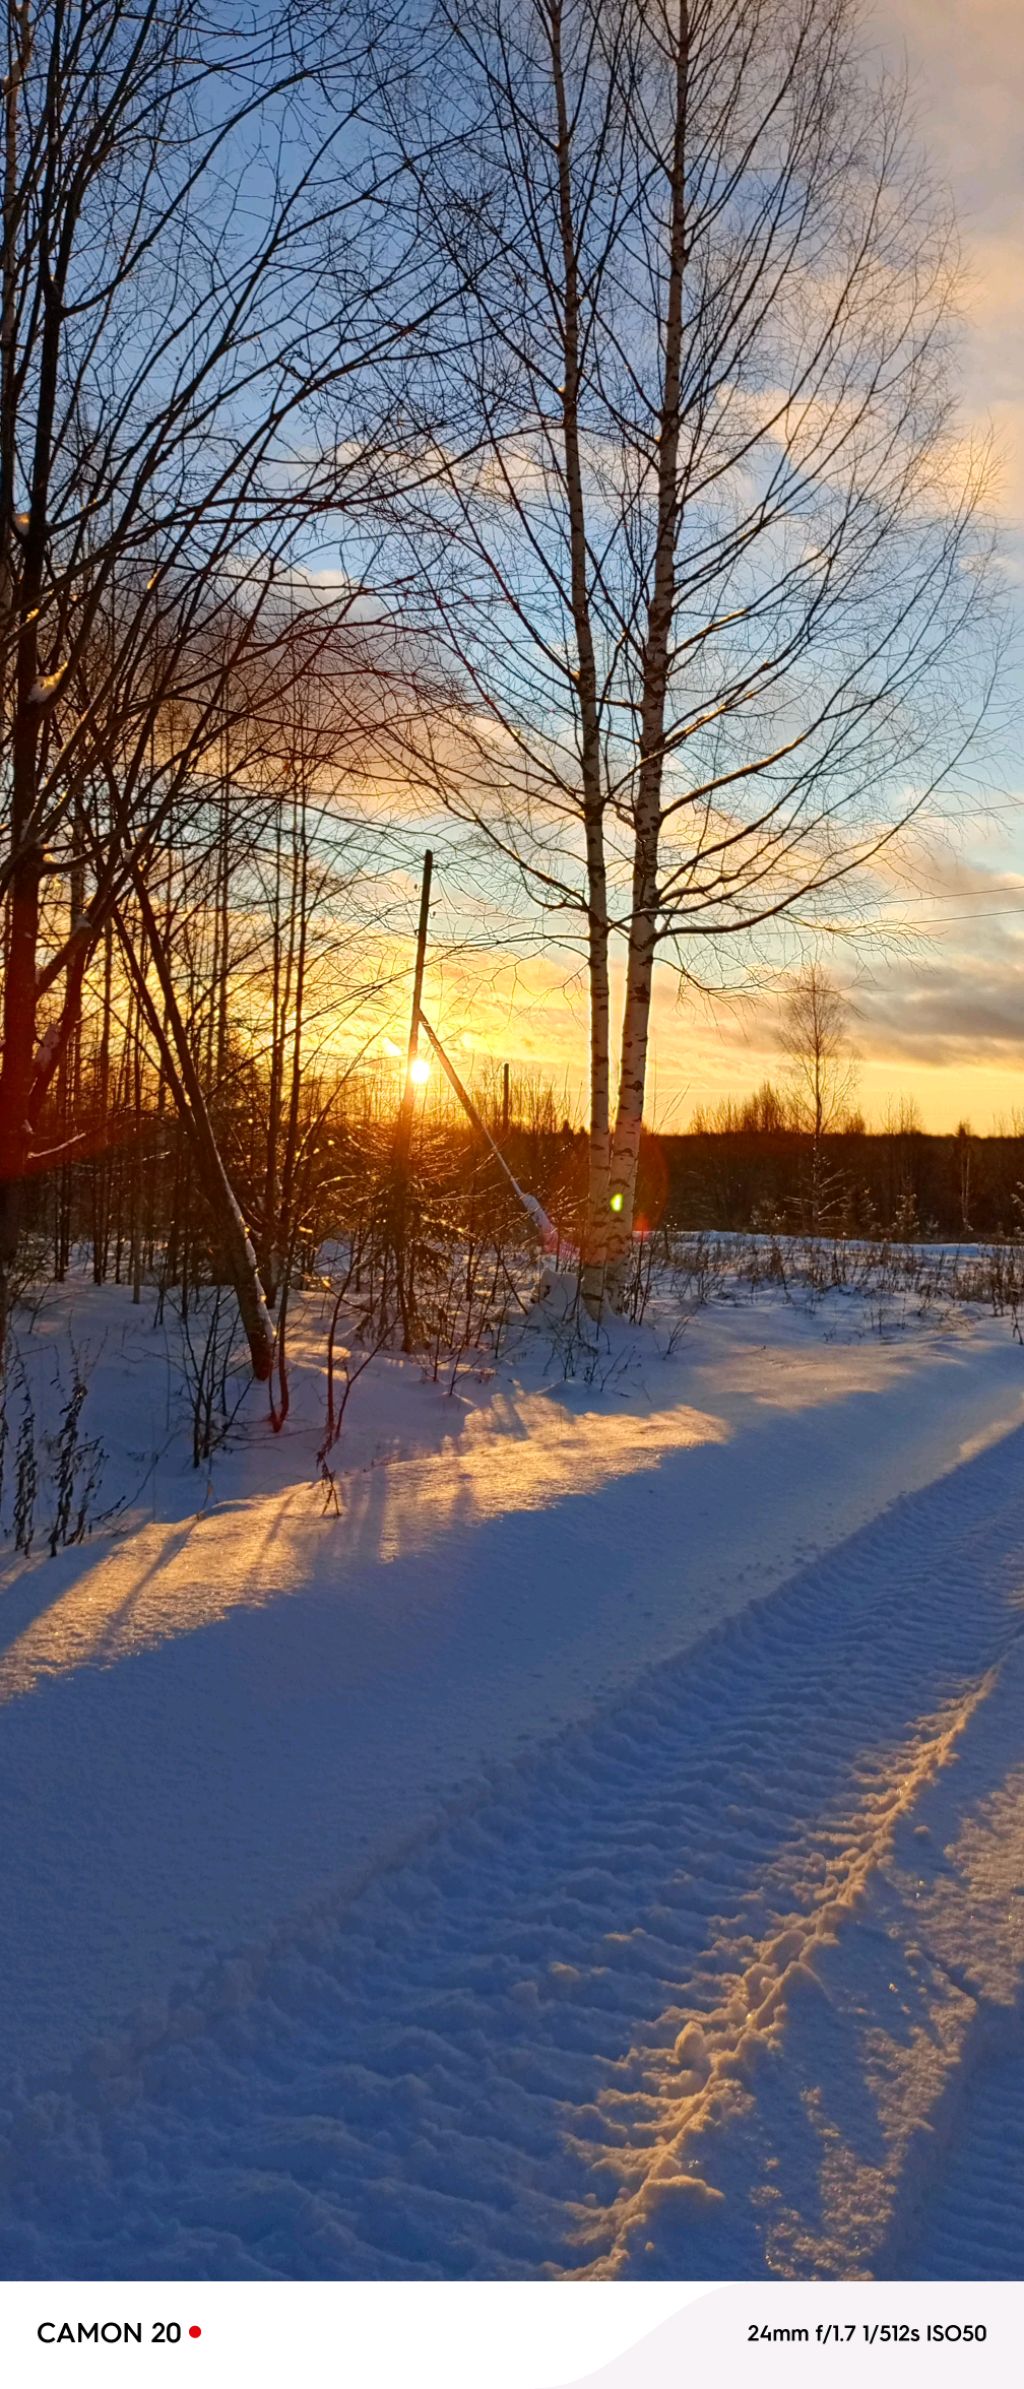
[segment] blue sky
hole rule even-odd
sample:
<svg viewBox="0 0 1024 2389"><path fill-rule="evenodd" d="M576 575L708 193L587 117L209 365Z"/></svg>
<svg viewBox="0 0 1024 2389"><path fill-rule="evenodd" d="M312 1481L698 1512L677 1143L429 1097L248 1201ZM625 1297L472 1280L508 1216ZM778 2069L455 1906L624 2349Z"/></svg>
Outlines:
<svg viewBox="0 0 1024 2389"><path fill-rule="evenodd" d="M889 1103L910 1095L930 1128L954 1127L965 1116L981 1131L1024 1118L1024 771L1020 756L1020 726L1024 713L1024 17L1016 0L900 0L896 10L875 10L876 39L894 62L907 61L919 134L937 175L953 190L964 256L962 398L965 430L993 438L996 467L993 495L1011 601L1014 645L992 730L960 787L937 802L931 824L902 844L880 918L886 933L826 956L851 989L861 1058L860 1099L869 1116L880 1121ZM678 1110L717 1092L738 1092L777 1067L774 1006L760 999L734 1006L712 1024L680 1015L670 986L662 994L659 1074L661 1108Z"/></svg>
<svg viewBox="0 0 1024 2389"><path fill-rule="evenodd" d="M862 957L855 997L860 1008L864 1099L875 1111L885 1090L906 1084L930 1126L947 1127L966 1114L980 1130L1024 1109L1024 810L1019 732L1024 703L1024 19L1011 0L903 0L894 17L876 18L888 48L907 55L921 136L937 170L953 190L965 252L963 406L966 424L993 435L998 469L994 495L1013 607L1015 648L1002 691L998 728L963 793L963 819L936 825L936 836L913 841L906 853L907 886L894 889L888 910L907 932L885 957ZM957 811L945 798L937 811Z"/></svg>
<svg viewBox="0 0 1024 2389"><path fill-rule="evenodd" d="M1024 781L1017 729L1024 707L1024 27L1017 0L900 0L900 6L867 16L867 30L896 64L907 59L919 134L937 177L953 190L964 251L964 322L960 376L964 432L993 439L997 469L993 492L1014 619L1015 652L1005 673L997 718L959 786L937 800L927 826L907 837L891 861L874 933L826 949L823 957L850 989L860 1058L860 1101L870 1120L881 1122L889 1105L910 1096L928 1128L951 1128L966 1117L979 1132L1024 1120ZM671 972L665 968L655 1000L652 1110L655 1124L680 1126L695 1103L740 1093L779 1070L777 998L756 993L711 1010L698 999L681 1000ZM583 1083L586 1008L580 986L566 1011L564 958L553 951L472 985L472 1031L462 1042L536 1065L547 1075ZM455 1034L471 990L458 972L436 999Z"/></svg>
<svg viewBox="0 0 1024 2389"><path fill-rule="evenodd" d="M896 65L906 58L919 137L937 178L953 190L964 250L963 333L959 378L964 434L993 441L997 469L993 492L1014 622L1014 646L991 731L960 780L888 860L871 933L818 949L852 996L860 1061L859 1100L870 1122L881 1123L889 1106L910 1097L930 1129L953 1128L966 1117L977 1131L1024 1123L1024 782L1018 728L1024 706L1024 29L1017 0L903 0L867 16L866 30ZM558 948L482 900L475 951L432 968L427 1006L463 1055L530 1066L580 1098L586 1076L586 1005L581 973L567 989L572 963ZM655 995L650 1113L655 1125L681 1127L694 1105L740 1094L781 1070L778 995L756 990L715 1006L681 991L665 966ZM779 959L795 965L802 949L791 930ZM449 877L456 914L464 911L453 855ZM439 875L438 935L443 941L444 870Z"/></svg>

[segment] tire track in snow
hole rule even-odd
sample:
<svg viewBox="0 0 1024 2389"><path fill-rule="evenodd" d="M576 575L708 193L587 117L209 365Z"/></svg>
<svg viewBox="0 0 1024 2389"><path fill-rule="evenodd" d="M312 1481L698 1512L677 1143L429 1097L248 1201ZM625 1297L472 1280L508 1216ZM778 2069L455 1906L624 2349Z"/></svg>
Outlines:
<svg viewBox="0 0 1024 2389"><path fill-rule="evenodd" d="M673 2047L671 2068L656 2051L645 2063L650 2086L641 2102L637 2152L627 2171L633 2178L616 2203L612 2244L580 2277L614 2277L629 2269L638 2238L647 2234L656 2202L668 2195L718 2200L724 2195L687 2167L699 2159L702 2137L747 2098L751 2073L763 2051L776 2047L785 2028L792 1995L816 1984L814 1961L838 1939L863 1898L873 1874L889 1854L895 1829L922 1789L949 1761L960 1737L994 1685L995 1669L963 1700L953 1702L933 1731L898 1756L892 1779L882 1794L847 1822L849 1845L829 1870L805 1913L796 1909L752 1959L720 2008L685 2022ZM670 2008L661 2026L679 2024L679 2011ZM637 2105L627 2092L621 2102L627 2110Z"/></svg>
<svg viewBox="0 0 1024 2389"><path fill-rule="evenodd" d="M1016 1434L886 1516L684 1656L641 1680L628 1698L482 1791L475 1805L345 1907L222 1969L195 2000L97 2052L72 2080L29 2098L10 2121L0 2222L0 2267L9 2276L100 2278L526 2276L654 2270L759 2274L768 2266L763 2177L711 2179L734 2124L759 2104L758 2053L785 2045L791 2006L815 1982L821 1951L842 1940L912 1806L982 1719L1002 1659L1018 1635L1024 1578L1024 1438ZM784 2139L763 2157L796 2207L819 2179L813 2134L807 2151Z"/></svg>
<svg viewBox="0 0 1024 2389"><path fill-rule="evenodd" d="M891 2233L880 2254L885 2271L897 2278L1018 2279L1024 2276L1024 1781L1020 1723L1024 1701L1024 1645L1019 1641L1005 1659L983 1722L984 1735L969 1733L951 1781L937 1784L921 1806L922 1826L943 1855L931 1882L918 1887L916 1915L921 1938L965 2009L958 2061L932 2111L933 2145L923 2135L907 2164ZM910 1880L905 1866L892 1868L885 1895L906 1906Z"/></svg>

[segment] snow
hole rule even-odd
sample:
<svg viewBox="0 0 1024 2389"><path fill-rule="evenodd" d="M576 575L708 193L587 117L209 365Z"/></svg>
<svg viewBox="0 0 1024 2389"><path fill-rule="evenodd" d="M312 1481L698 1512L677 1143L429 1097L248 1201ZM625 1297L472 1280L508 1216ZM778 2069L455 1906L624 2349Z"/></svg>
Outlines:
<svg viewBox="0 0 1024 2389"><path fill-rule="evenodd" d="M978 2166L1005 2097L1024 2113L1021 1692L1024 1573L1024 1353L1006 1323L965 1310L924 1321L845 1298L716 1302L696 1310L671 1358L655 1326L570 1362L561 1324L540 1311L501 1367L443 1391L410 1362L381 1355L357 1382L334 1459L339 1516L315 1481L323 1327L314 1297L293 1315L293 1416L274 1438L253 1392L232 1447L195 1475L175 1384L176 1346L124 1289L54 1291L18 1340L37 1408L76 1350L90 1378L82 1425L109 1453L100 1503L126 1507L80 1547L9 1562L0 1592L0 1802L13 1820L2 1897L5 2134L0 2273L51 2277L760 2277L924 2272L960 2231L981 2269L990 2245L1024 2270L1024 2211L987 2237L999 2166Z"/></svg>
<svg viewBox="0 0 1024 2389"><path fill-rule="evenodd" d="M28 693L27 703L34 707L45 706L58 693L66 676L66 666L62 666L50 673L38 676L34 681Z"/></svg>
<svg viewBox="0 0 1024 2389"><path fill-rule="evenodd" d="M520 1188L516 1182L516 1191L524 1208L538 1230L544 1250L555 1251L560 1241L558 1232L547 1213L536 1197Z"/></svg>

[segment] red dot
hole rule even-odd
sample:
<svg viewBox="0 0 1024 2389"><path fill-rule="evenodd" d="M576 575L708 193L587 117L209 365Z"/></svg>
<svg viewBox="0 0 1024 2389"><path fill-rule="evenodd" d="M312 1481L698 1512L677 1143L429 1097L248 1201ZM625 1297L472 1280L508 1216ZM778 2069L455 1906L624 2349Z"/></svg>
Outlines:
<svg viewBox="0 0 1024 2389"><path fill-rule="evenodd" d="M197 2325L189 2326L189 2336L196 2340L201 2334L201 2327Z"/></svg>

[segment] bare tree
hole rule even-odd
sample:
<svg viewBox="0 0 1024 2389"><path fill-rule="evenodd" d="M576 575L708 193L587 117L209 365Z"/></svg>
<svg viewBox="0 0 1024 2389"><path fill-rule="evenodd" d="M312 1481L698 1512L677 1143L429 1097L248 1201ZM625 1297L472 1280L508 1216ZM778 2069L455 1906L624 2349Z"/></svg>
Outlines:
<svg viewBox="0 0 1024 2389"><path fill-rule="evenodd" d="M819 962L810 962L795 979L786 998L780 1036L781 1048L788 1058L794 1125L809 1135L811 1147L808 1225L816 1233L826 1213L829 1193L825 1163L824 1140L829 1133L845 1127L858 1071L851 1043L851 1005Z"/></svg>
<svg viewBox="0 0 1024 2389"><path fill-rule="evenodd" d="M180 1023L161 920L147 889L170 820L208 794L227 715L235 749L232 806L245 813L253 794L239 750L251 691L270 674L280 691L284 591L298 584L312 604L329 503L335 528L358 504L373 439L375 363L403 322L417 321L416 260L383 225L386 192L358 128L361 91L381 71L356 17L334 11L331 74L317 45L302 47L303 9L225 9L212 0L1 0L5 54L0 273L0 688L3 750L0 889L5 905L5 964L0 1082L0 1295L17 1248L25 1175L39 1165L38 1128L51 1087L73 1050L89 961L116 930L141 1012L162 1040L167 1084L186 1117L222 1227L257 1374L269 1374L272 1338L251 1241L230 1188ZM318 589L321 617L344 618L358 592L358 573ZM146 993L150 968L161 981L159 1005ZM360 385L348 413L340 393Z"/></svg>
<svg viewBox="0 0 1024 2389"><path fill-rule="evenodd" d="M796 977L786 996L779 1042L788 1060L798 1125L811 1134L817 1148L823 1136L844 1124L858 1075L852 1047L852 1009L846 997L820 964L813 961Z"/></svg>
<svg viewBox="0 0 1024 2389"><path fill-rule="evenodd" d="M852 0L480 0L468 11L437 0L422 111L435 145L420 180L418 222L449 298L448 351L395 387L396 441L444 417L429 492L404 518L415 567L466 686L461 719L420 758L420 769L511 865L546 909L549 933L584 951L590 988L591 1134L584 1287L590 1302L620 1299L632 1227L657 955L704 986L748 970L782 913L837 916L850 881L963 755L986 701L993 659L979 506L984 466L957 442L949 397L953 235L906 130L903 93L868 57ZM611 1101L610 965L620 946L625 977L616 1095ZM395 139L412 148L407 91Z"/></svg>

